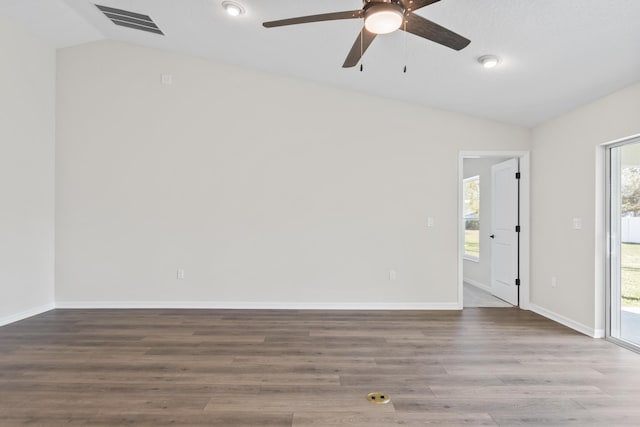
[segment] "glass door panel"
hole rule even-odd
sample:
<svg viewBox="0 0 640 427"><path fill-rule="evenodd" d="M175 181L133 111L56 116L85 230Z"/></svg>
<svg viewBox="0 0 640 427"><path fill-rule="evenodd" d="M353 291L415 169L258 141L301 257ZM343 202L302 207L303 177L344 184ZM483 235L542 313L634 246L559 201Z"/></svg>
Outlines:
<svg viewBox="0 0 640 427"><path fill-rule="evenodd" d="M610 203L609 212L610 238L609 247L610 263L608 336L640 349L640 141L636 140L610 149L609 155L610 167L609 197Z"/></svg>

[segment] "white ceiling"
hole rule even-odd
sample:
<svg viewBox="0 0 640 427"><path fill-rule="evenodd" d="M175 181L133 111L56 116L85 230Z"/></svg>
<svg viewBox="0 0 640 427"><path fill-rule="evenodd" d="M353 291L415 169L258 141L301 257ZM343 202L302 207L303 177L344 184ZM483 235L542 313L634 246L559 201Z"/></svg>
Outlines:
<svg viewBox="0 0 640 427"><path fill-rule="evenodd" d="M103 39L118 40L191 54L307 80L315 81L386 97L395 98L519 125L533 126L640 80L640 0L444 0L422 9L418 13L470 39L471 45L459 52L402 32L378 37L363 57L364 70L340 68L362 25L360 20L333 21L267 29L261 26L262 21L361 8L361 0L240 0L248 12L235 20L224 13L220 0L96 0L97 3L150 15L165 33L165 37L115 26L89 0L0 0L0 13L20 23L58 48ZM501 66L492 70L484 70L475 60L483 54L496 54L502 58ZM405 64L409 67L406 74L402 71Z"/></svg>

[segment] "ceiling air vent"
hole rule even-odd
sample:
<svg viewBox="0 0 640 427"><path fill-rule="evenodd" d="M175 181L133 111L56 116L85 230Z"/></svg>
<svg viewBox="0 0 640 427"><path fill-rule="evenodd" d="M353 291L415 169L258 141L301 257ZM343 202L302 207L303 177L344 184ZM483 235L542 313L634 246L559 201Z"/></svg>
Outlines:
<svg viewBox="0 0 640 427"><path fill-rule="evenodd" d="M96 4L96 7L108 18L115 24L121 26L133 29L164 35L164 34L149 16L142 14Z"/></svg>

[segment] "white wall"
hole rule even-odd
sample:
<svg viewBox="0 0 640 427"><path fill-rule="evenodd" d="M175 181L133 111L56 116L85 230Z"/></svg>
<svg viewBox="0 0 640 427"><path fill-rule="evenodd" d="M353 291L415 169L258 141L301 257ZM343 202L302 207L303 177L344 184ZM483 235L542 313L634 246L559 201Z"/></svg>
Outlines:
<svg viewBox="0 0 640 427"><path fill-rule="evenodd" d="M533 303L558 318L600 333L603 327L603 296L604 264L601 258L604 241L603 228L604 206L602 196L604 185L602 150L599 146L610 141L640 133L640 84L636 84L549 122L534 129L532 148L532 231L531 298ZM582 230L572 230L572 218L582 218ZM551 277L557 278L557 288L551 288Z"/></svg>
<svg viewBox="0 0 640 427"><path fill-rule="evenodd" d="M101 42L58 51L56 299L64 306L141 305L280 306L392 306L455 307L457 297L457 152L470 149L507 150L528 149L530 131L484 120L279 77L171 53L114 42ZM161 85L162 73L173 74L173 85ZM176 280L176 268L185 268L185 280ZM426 217L435 217L435 228L426 228ZM397 281L389 281L389 269L397 270Z"/></svg>
<svg viewBox="0 0 640 427"><path fill-rule="evenodd" d="M0 51L1 55L0 78L0 325L17 320L53 307L54 265L54 200L55 50L48 47L7 20L0 18Z"/></svg>
<svg viewBox="0 0 640 427"><path fill-rule="evenodd" d="M505 158L468 158L464 159L463 174L464 178L475 176L480 176L480 257L479 261L463 260L463 268L464 280L470 283L478 285L484 288L491 288L491 241L490 236L493 230L492 223L492 174L491 169L492 165L499 163L507 159Z"/></svg>

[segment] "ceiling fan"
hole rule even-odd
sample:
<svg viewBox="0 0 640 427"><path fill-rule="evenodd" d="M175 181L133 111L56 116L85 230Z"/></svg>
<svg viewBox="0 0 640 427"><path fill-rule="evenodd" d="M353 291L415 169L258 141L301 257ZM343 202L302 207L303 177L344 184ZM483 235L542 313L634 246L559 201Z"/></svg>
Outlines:
<svg viewBox="0 0 640 427"><path fill-rule="evenodd" d="M470 40L412 12L441 0L363 0L363 8L355 10L298 17L267 22L262 23L264 27L268 28L315 22L348 19L364 18L364 26L353 45L344 62L343 68L353 67L358 63L364 53L378 34L387 34L399 29L440 44L455 50L461 50L469 44Z"/></svg>

